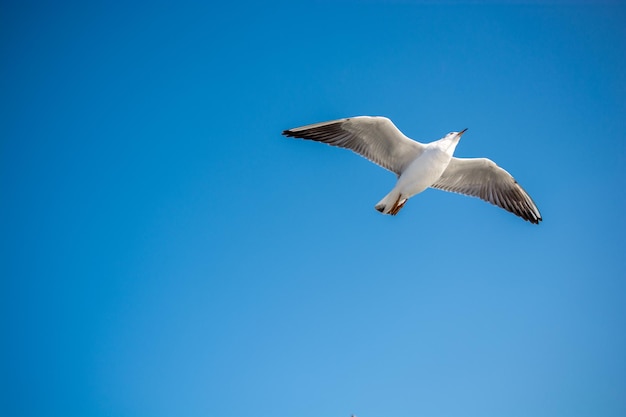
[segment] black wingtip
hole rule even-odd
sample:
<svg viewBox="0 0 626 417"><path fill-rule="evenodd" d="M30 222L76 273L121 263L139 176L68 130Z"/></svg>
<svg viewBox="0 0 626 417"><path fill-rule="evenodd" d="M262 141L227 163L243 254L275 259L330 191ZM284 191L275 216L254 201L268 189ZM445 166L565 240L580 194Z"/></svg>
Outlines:
<svg viewBox="0 0 626 417"><path fill-rule="evenodd" d="M287 137L291 137L295 136L293 132L289 130L285 130L282 132L282 136L283 135Z"/></svg>
<svg viewBox="0 0 626 417"><path fill-rule="evenodd" d="M524 216L523 219L528 221L533 224L539 225L542 221L543 220L541 216L537 217Z"/></svg>

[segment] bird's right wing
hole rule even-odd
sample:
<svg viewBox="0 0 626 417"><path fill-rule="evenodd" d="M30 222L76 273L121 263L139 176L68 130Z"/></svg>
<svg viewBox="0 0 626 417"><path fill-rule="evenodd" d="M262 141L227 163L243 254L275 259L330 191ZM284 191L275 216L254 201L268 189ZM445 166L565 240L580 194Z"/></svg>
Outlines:
<svg viewBox="0 0 626 417"><path fill-rule="evenodd" d="M395 173L399 176L409 164L423 152L425 146L405 136L388 118L382 117L358 116L304 126L283 131L284 136L313 140L335 146L350 149L371 161Z"/></svg>
<svg viewBox="0 0 626 417"><path fill-rule="evenodd" d="M532 223L537 224L542 220L541 214L532 199L526 192L508 172L487 158L457 158L453 157L445 171L432 187L446 191L454 192L476 197L498 206Z"/></svg>

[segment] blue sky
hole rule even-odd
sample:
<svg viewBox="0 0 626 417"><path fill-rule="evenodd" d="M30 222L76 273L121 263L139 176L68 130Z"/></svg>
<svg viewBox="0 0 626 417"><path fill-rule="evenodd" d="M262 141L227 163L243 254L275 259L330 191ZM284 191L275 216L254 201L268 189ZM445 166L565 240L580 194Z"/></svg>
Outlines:
<svg viewBox="0 0 626 417"><path fill-rule="evenodd" d="M2 343L0 414L8 416L218 416L222 417L417 416L623 416L626 412L626 167L626 7L617 3L465 4L322 2L290 4L215 4L199 2L4 2L0 16L0 196ZM384 115L415 140L430 141L467 127L455 155L491 158L514 175L539 206L545 221L537 227L479 200L432 190L412 198L397 217L383 216L372 208L394 185L394 176L348 151L280 136L282 129L354 115Z"/></svg>

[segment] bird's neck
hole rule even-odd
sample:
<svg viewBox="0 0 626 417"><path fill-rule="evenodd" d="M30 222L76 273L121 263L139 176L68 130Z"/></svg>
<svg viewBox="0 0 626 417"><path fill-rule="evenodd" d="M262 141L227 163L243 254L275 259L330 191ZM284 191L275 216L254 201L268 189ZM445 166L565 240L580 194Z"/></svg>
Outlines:
<svg viewBox="0 0 626 417"><path fill-rule="evenodd" d="M438 149L452 156L459 141L459 137L446 138L443 138L433 143Z"/></svg>

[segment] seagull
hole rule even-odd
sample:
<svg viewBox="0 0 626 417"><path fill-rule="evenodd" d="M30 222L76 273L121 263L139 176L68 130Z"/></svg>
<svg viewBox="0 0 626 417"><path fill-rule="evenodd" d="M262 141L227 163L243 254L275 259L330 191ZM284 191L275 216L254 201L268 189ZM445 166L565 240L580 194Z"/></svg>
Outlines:
<svg viewBox="0 0 626 417"><path fill-rule="evenodd" d="M396 174L398 179L393 189L375 205L375 209L384 214L396 215L405 204L409 198L429 188L433 188L476 197L502 208L534 224L538 224L542 219L540 212L531 198L509 173L488 158L457 158L452 155L460 139L467 129L449 133L439 140L424 144L408 138L386 117L374 116L356 116L289 129L282 132L284 136L311 140L351 150L378 165Z"/></svg>

